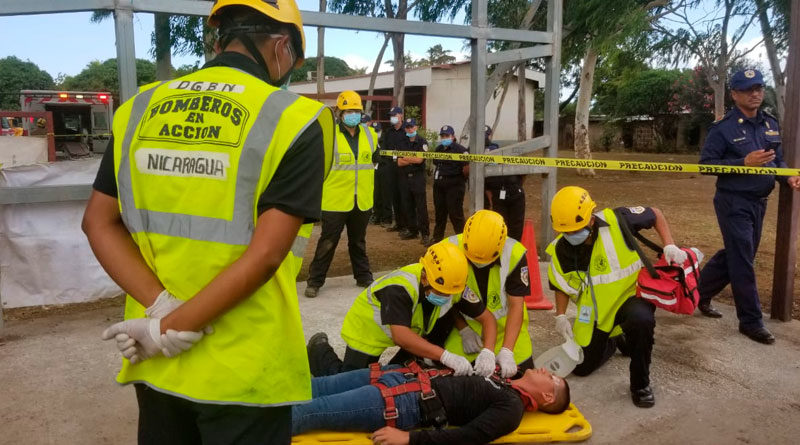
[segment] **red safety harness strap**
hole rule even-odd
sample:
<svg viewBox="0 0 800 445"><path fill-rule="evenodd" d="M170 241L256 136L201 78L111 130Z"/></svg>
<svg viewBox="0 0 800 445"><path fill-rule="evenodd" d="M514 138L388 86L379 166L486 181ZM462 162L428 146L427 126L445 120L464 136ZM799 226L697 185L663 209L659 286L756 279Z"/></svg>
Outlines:
<svg viewBox="0 0 800 445"><path fill-rule="evenodd" d="M431 385L431 378L452 374L454 372L450 369L422 369L416 361L411 361L403 368L398 368L382 371L378 363L370 364L370 381L371 385L375 386L380 390L385 402L384 418L387 426L396 427L396 420L399 416L394 399L397 396L411 392L420 392L422 401L435 398L436 394ZM391 372L399 372L404 374L408 377L416 379L400 385L389 387L378 381L381 376Z"/></svg>

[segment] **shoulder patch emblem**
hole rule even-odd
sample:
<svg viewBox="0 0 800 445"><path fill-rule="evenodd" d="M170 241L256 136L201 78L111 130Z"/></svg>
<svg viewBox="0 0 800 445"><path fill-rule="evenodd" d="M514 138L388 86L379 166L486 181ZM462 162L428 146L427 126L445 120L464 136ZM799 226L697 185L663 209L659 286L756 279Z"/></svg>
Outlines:
<svg viewBox="0 0 800 445"><path fill-rule="evenodd" d="M644 213L645 209L645 207L641 206L637 206L633 207L628 207L628 209L631 213L636 214L640 214Z"/></svg>
<svg viewBox="0 0 800 445"><path fill-rule="evenodd" d="M462 294L462 298L468 302L474 304L480 302L480 298L478 296L472 289L467 286L464 290Z"/></svg>
<svg viewBox="0 0 800 445"><path fill-rule="evenodd" d="M604 257L600 256L598 256L594 261L592 266L595 271L602 272L606 271L608 268L608 263Z"/></svg>
<svg viewBox="0 0 800 445"><path fill-rule="evenodd" d="M520 278L522 282L525 286L529 286L529 273L527 265L520 268Z"/></svg>
<svg viewBox="0 0 800 445"><path fill-rule="evenodd" d="M747 70L744 72L744 76L747 78L754 78L755 76L755 71L753 70Z"/></svg>

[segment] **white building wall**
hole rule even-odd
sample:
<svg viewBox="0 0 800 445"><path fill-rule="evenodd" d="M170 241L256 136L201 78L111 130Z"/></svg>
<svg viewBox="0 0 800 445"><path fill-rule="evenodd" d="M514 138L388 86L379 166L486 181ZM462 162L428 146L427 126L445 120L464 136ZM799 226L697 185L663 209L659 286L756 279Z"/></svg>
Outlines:
<svg viewBox="0 0 800 445"><path fill-rule="evenodd" d="M469 116L470 108L470 88L471 76L469 64L456 65L451 69L434 69L432 73L432 82L426 93L426 123L428 128L440 128L445 124L453 126L458 135L461 132ZM515 77L510 85L500 112L500 119L497 126L494 130L494 139L505 140L517 140L517 82ZM526 135L530 138L534 108L534 90L535 82L528 80L526 84ZM493 125L502 91L501 89L496 96L490 98L486 108L486 121L487 125Z"/></svg>

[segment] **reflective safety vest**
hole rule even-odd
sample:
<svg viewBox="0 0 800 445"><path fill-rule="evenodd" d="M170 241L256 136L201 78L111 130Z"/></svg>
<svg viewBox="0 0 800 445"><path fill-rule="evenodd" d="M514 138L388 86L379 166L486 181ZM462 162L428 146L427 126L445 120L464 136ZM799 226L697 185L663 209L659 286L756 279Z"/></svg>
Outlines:
<svg viewBox="0 0 800 445"><path fill-rule="evenodd" d="M323 104L276 88L237 69L213 66L174 80L143 87L136 96L119 107L114 120L114 160L122 219L149 267L168 290L180 300L189 300L244 253L250 242L258 219L257 201L266 189L285 154L300 133L317 120L322 128L326 172L330 168L333 146L333 115ZM202 403L271 406L301 402L311 399L310 376L295 283L310 232L310 225L303 226L286 258L269 281L212 323L215 331L175 358L155 357L135 365L125 360L116 381L123 383L143 382L158 391ZM145 317L144 307L131 297L126 296L125 319Z"/></svg>
<svg viewBox="0 0 800 445"><path fill-rule="evenodd" d="M410 329L418 335L423 336L431 332L437 320L446 314L460 299L460 294L451 295L450 301L441 306L435 306L428 317L426 325L420 298L425 298L419 294L420 278L422 271L422 264L407 265L380 278L359 294L354 303L346 315L342 326L341 335L349 347L368 355L379 356L386 348L395 346L389 326L381 323L381 303L374 293L389 286L402 286L408 294L412 301L412 315Z"/></svg>
<svg viewBox="0 0 800 445"><path fill-rule="evenodd" d="M622 332L618 326L614 326L615 315L621 305L629 298L635 295L638 273L643 265L637 253L628 248L613 210L607 208L594 214L597 219L608 224L599 228L592 250L588 271L573 271L564 273L554 248L563 235L559 235L546 249L552 260L548 272L549 281L570 297L578 309L573 329L575 341L582 346L586 346L590 343L595 325L600 330L615 336Z"/></svg>
<svg viewBox="0 0 800 445"><path fill-rule="evenodd" d="M359 209L363 211L373 208L374 166L372 158L376 145L374 134L366 125L361 124L358 136L358 152L356 157L339 125L335 127L334 158L332 168L324 184L323 190L322 211L347 212L354 209L356 200Z"/></svg>
<svg viewBox="0 0 800 445"><path fill-rule="evenodd" d="M507 236L500 258L499 265L495 262L490 267L487 289L487 295L481 295L472 264L468 273L467 285L461 298L471 302L481 299L497 321L497 337L495 347L495 353L499 353L503 346L508 312L508 296L505 290L505 284L509 275L517 266L526 252L526 248L519 242ZM515 359L518 364L532 357L532 342L528 331L529 317L523 302L523 313L522 324L513 350ZM463 351L462 340L458 330L454 328L449 335L445 344L445 348L450 351L474 360L478 354L468 354ZM465 316L466 321L478 334L482 334L482 327L479 322L469 317ZM463 242L463 233L449 237L448 241L464 249ZM521 268L522 280L528 282L528 269L526 265Z"/></svg>

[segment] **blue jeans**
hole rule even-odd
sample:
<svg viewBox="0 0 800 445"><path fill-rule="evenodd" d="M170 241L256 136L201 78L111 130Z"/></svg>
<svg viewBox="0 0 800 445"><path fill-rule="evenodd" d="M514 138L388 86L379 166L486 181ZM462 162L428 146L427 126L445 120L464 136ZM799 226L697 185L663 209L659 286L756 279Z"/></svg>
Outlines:
<svg viewBox="0 0 800 445"><path fill-rule="evenodd" d="M312 394L313 400L309 403L292 406L292 434L296 435L312 430L358 431L371 432L386 426L386 422L383 416L385 407L384 400L377 387L370 385L369 379L370 369L361 369L333 375L312 378ZM395 421L398 429L408 430L418 426L421 418L417 392L411 392L395 397L395 403L399 416ZM379 381L389 387L397 386L408 381L402 373L392 372L383 375Z"/></svg>

